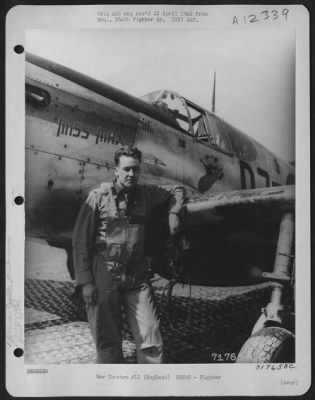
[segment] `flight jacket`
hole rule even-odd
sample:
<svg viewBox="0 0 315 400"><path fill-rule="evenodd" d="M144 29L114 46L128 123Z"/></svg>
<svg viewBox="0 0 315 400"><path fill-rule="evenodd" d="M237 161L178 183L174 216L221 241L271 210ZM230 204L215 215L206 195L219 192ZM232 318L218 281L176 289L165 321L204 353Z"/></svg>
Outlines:
<svg viewBox="0 0 315 400"><path fill-rule="evenodd" d="M149 185L137 185L132 192L132 200L128 201L128 206L126 210L120 209L116 191L113 183L102 183L99 187L91 191L82 206L74 227L73 240L73 250L76 285L82 285L94 282L92 263L94 255L101 253L105 262L112 263L127 268L128 274L141 276L147 269L147 262L144 252L145 228L153 208L164 203L168 205L169 213L181 214L184 209L185 189L178 186L165 187Z"/></svg>

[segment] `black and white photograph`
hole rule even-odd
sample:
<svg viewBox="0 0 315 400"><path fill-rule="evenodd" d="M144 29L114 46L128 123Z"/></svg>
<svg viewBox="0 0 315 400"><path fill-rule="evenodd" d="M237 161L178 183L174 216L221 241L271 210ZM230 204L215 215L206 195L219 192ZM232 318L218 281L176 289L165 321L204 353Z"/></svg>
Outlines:
<svg viewBox="0 0 315 400"><path fill-rule="evenodd" d="M97 394L123 395L134 385L154 386L152 396L159 389L164 394L206 394L208 384L217 387L220 394L228 394L226 370L233 375L246 367L249 380L260 372L258 383L269 370L276 370L271 379L288 374L291 385L280 384L282 389L299 393L296 367L300 360L301 321L309 322L308 316L301 313L301 291L296 289L301 272L301 209L296 213L296 184L305 193L300 170L309 158L297 154L309 133L301 121L297 98L303 91L297 77L301 71L298 26L288 22L296 10L286 6L258 6L251 13L237 7L229 10L230 25L200 22L213 19L212 11L224 16L221 7L151 6L94 7L95 26L73 24L69 28L61 21L58 30L45 23L31 24L25 29L22 50L14 48L23 63L24 114L21 118L25 140L21 162L24 166L24 189L19 194L24 212L22 225L11 223L12 229L24 237L24 249L12 249L12 235L7 237L7 253L17 252L24 261L24 278L17 284L24 301L14 303L15 281L11 262L7 266L9 317L7 344L22 363L27 377L53 374L56 383L58 367L65 374L73 368L91 368ZM194 392L184 389L198 384L203 388ZM306 256L304 280L308 275L310 267ZM250 389L239 388L239 394L251 393ZM15 346L16 338L22 338L23 344Z"/></svg>

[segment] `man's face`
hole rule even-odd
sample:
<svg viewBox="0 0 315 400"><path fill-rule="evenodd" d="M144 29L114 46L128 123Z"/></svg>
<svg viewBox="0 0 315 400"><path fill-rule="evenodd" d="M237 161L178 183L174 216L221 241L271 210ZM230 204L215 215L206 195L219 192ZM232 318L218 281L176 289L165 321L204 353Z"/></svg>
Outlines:
<svg viewBox="0 0 315 400"><path fill-rule="evenodd" d="M140 164L139 160L128 156L120 156L119 164L115 167L115 171L116 183L123 188L131 189L137 184L140 174Z"/></svg>

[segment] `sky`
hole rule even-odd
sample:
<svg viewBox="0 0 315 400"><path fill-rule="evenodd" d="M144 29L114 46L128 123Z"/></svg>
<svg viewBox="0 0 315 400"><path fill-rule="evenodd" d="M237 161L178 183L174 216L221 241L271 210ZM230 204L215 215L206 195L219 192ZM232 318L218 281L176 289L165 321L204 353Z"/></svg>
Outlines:
<svg viewBox="0 0 315 400"><path fill-rule="evenodd" d="M33 53L64 65L136 96L141 96L151 91L162 89L174 90L184 97L211 111L213 76L216 71L216 113L225 120L255 139L285 161L294 161L295 111L295 30L286 28L249 28L212 30L200 29L119 29L55 31L49 30L28 30L26 36L26 51Z"/></svg>

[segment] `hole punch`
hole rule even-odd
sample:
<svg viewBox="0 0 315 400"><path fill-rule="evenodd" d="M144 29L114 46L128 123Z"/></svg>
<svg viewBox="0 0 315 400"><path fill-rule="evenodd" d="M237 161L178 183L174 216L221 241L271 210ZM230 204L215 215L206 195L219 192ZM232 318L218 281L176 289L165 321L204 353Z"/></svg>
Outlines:
<svg viewBox="0 0 315 400"><path fill-rule="evenodd" d="M24 51L24 47L21 45L17 45L14 47L14 51L18 54L22 54Z"/></svg>
<svg viewBox="0 0 315 400"><path fill-rule="evenodd" d="M22 348L16 348L13 352L14 356L18 358L22 357L24 353L24 352Z"/></svg>
<svg viewBox="0 0 315 400"><path fill-rule="evenodd" d="M24 198L21 196L16 196L14 200L16 205L22 205L24 202Z"/></svg>

